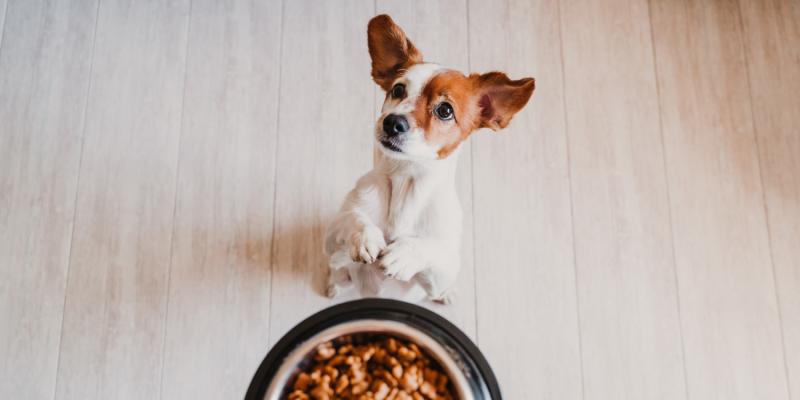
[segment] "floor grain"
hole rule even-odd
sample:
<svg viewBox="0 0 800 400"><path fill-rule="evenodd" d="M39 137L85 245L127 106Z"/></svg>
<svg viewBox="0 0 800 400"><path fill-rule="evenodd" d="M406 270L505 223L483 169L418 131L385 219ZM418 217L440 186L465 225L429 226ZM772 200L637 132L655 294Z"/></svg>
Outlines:
<svg viewBox="0 0 800 400"><path fill-rule="evenodd" d="M8 0L0 0L0 53L2 50L2 44L4 33L4 26L5 20L7 16L7 12Z"/></svg>
<svg viewBox="0 0 800 400"><path fill-rule="evenodd" d="M164 327L177 169L189 2L146 3L111 0L100 5L77 200L58 374L56 399L158 399L162 367Z"/></svg>
<svg viewBox="0 0 800 400"><path fill-rule="evenodd" d="M562 39L564 52L566 112L568 129L576 260L585 399L686 399L684 369L669 213L669 206L659 119L658 97L647 0L592 1L566 0L561 2Z"/></svg>
<svg viewBox="0 0 800 400"><path fill-rule="evenodd" d="M651 5L670 196L689 394L691 398L757 399L788 399L787 382L766 221L743 49L738 8L734 2L716 1L697 3L685 1L663 2L653 1Z"/></svg>
<svg viewBox="0 0 800 400"><path fill-rule="evenodd" d="M506 71L514 80L531 75L537 79L537 86L529 105L518 114L506 130L499 132L483 131L473 134L475 247L478 342L497 371L506 398L582 399L578 324L575 285L568 171L559 40L558 8L556 3L515 1L494 2L470 1L470 68L475 72Z"/></svg>
<svg viewBox="0 0 800 400"><path fill-rule="evenodd" d="M273 209L276 130L281 22L281 1L255 3L247 1L221 2L211 0L193 2L189 30L179 166L170 276L162 399L198 398L242 398L251 375L261 361L263 350L268 338L270 290L269 267Z"/></svg>
<svg viewBox="0 0 800 400"><path fill-rule="evenodd" d="M800 4L790 1L775 0L755 2L739 1L741 10L755 132L760 156L760 167L767 212L776 285L779 299L787 368L792 398L800 397L800 317L800 258L800 201L800 115L796 111L800 90Z"/></svg>
<svg viewBox="0 0 800 400"><path fill-rule="evenodd" d="M72 6L66 1L11 1L8 6L0 57L0 189L0 329L0 398L52 398L56 377L78 174L96 14L96 2L87 2Z"/></svg>
<svg viewBox="0 0 800 400"><path fill-rule="evenodd" d="M368 21L375 11L372 3L352 0L343 2L288 1L284 9L282 41L279 127L276 156L279 181L276 185L272 269L270 328L270 342L274 343L295 324L315 311L329 304L346 300L346 295L331 301L322 295L326 278L324 271L327 262L322 253L322 243L326 225L338 209L342 200L357 178L370 169L371 161L372 127L374 123L374 85L369 78L370 63L365 44L366 36L365 24L349 23L353 21ZM326 40L308 40L309 37L320 37ZM348 79L358 75L361 79Z"/></svg>

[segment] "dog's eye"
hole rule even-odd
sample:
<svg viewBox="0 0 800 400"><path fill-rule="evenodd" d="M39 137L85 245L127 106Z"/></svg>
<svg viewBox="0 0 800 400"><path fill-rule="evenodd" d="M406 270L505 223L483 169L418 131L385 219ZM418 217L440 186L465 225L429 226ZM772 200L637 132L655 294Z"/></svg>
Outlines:
<svg viewBox="0 0 800 400"><path fill-rule="evenodd" d="M401 84L395 84L391 91L391 96L396 99L404 98L405 94L405 85Z"/></svg>
<svg viewBox="0 0 800 400"><path fill-rule="evenodd" d="M435 115L440 119L444 121L452 119L454 116L454 112L452 107L448 102L443 102L438 104L434 110Z"/></svg>

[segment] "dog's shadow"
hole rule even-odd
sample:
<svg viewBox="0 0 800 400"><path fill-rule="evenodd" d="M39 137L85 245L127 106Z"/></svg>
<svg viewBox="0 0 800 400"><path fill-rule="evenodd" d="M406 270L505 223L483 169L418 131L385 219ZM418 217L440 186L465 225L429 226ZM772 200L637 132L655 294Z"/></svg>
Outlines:
<svg viewBox="0 0 800 400"><path fill-rule="evenodd" d="M271 285L276 294L288 296L293 292L298 294L307 293L307 286L311 287L316 295L324 296L327 282L327 258L323 253L323 244L328 219L317 219L310 221L302 221L281 225L276 218L273 230L265 236L239 235L242 241L236 240L236 263L242 268L270 269Z"/></svg>

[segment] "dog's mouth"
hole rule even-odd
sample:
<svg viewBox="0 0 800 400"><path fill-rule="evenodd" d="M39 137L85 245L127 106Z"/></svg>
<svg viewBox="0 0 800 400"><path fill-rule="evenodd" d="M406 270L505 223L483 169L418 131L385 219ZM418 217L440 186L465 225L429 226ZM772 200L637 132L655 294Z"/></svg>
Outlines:
<svg viewBox="0 0 800 400"><path fill-rule="evenodd" d="M380 143L386 148L390 150L395 152L402 153L402 149L390 139L386 138L388 139L380 139Z"/></svg>

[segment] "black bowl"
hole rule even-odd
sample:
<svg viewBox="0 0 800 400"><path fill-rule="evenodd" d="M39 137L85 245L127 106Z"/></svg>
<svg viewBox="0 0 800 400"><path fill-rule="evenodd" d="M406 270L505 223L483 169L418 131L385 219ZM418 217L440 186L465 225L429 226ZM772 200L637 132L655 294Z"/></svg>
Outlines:
<svg viewBox="0 0 800 400"><path fill-rule="evenodd" d="M405 302L387 299L370 298L343 303L320 311L298 324L279 340L266 356L253 378L246 394L245 400L260 400L264 399L268 389L278 375L290 355L299 347L307 347L310 339L314 341L320 332L333 329L340 325L352 325L362 321L375 321L402 325L406 331L404 335L413 341L416 331L420 337L431 339L444 350L450 364L456 366L466 387L459 389L468 393L476 400L498 400L502 398L496 378L487 361L472 341L453 324L430 310ZM297 359L292 359L291 363L296 363ZM442 353L434 356L442 357Z"/></svg>

